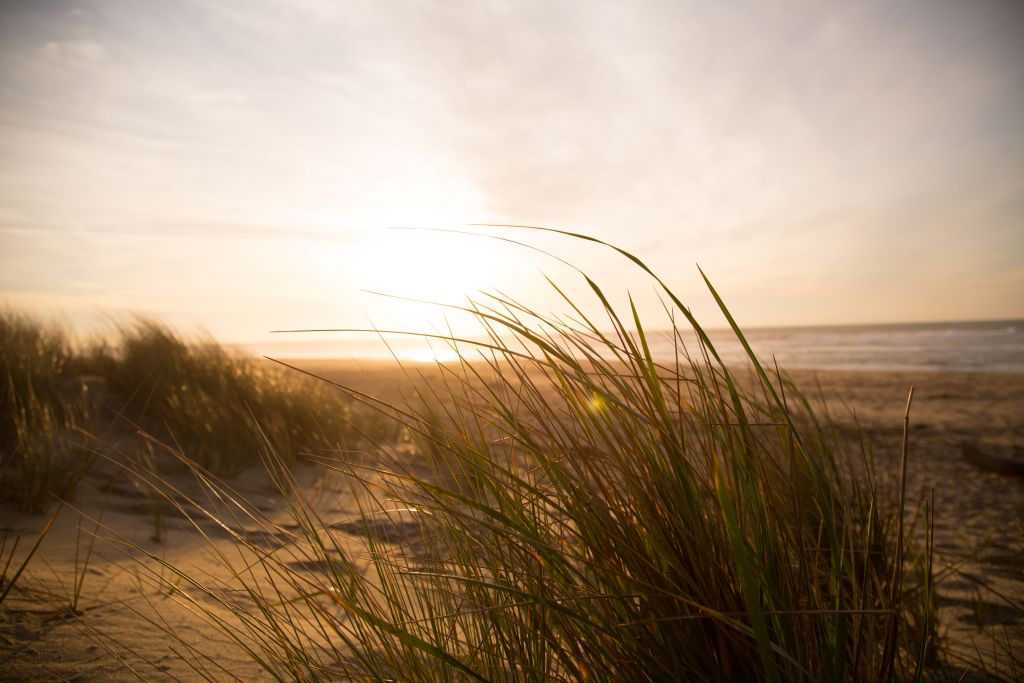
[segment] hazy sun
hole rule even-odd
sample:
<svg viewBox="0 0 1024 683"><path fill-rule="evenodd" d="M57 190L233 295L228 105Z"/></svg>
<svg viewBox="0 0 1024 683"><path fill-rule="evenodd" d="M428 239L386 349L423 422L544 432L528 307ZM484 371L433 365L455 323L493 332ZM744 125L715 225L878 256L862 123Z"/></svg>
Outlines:
<svg viewBox="0 0 1024 683"><path fill-rule="evenodd" d="M385 296L364 295L366 319L377 329L466 338L479 337L483 332L478 321L468 314L451 308L466 305L468 298L480 299L478 292L500 288L502 275L512 272L507 265L510 261L508 245L477 234L461 234L442 230L467 230L452 220L451 228L371 229L359 232L345 258L351 269L351 282L356 288ZM401 359L416 362L449 362L457 359L457 354L441 339L390 334L387 339L390 350ZM417 214L422 218L414 224L424 225L423 214ZM432 225L445 225L435 220Z"/></svg>
<svg viewBox="0 0 1024 683"><path fill-rule="evenodd" d="M441 303L464 303L466 296L493 286L501 262L495 249L495 245L485 238L420 229L372 231L364 235L356 256L356 280L361 288L383 293Z"/></svg>

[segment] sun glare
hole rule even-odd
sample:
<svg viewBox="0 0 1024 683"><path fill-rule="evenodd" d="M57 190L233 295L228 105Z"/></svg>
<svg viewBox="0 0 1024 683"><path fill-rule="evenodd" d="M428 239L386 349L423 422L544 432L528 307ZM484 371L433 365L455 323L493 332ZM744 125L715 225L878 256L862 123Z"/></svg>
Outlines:
<svg viewBox="0 0 1024 683"><path fill-rule="evenodd" d="M466 296L493 286L501 264L493 245L481 237L441 232L427 228L372 231L365 236L358 248L356 272L359 287L367 290L438 303L463 304Z"/></svg>
<svg viewBox="0 0 1024 683"><path fill-rule="evenodd" d="M398 354L400 359L418 363L448 363L458 360L458 356L451 348L445 348L434 347L402 352Z"/></svg>
<svg viewBox="0 0 1024 683"><path fill-rule="evenodd" d="M428 220L446 217L437 212L391 211L388 218L396 219L392 228L380 228L358 231L344 257L350 269L350 284L361 292L366 320L376 329L468 338L482 334L478 320L457 309L480 292L502 288L502 278L513 272L506 265L508 258L507 245L481 235L452 232L466 229L457 221ZM402 360L413 362L450 362L458 359L458 354L436 338L431 341L403 336L388 340L390 351Z"/></svg>

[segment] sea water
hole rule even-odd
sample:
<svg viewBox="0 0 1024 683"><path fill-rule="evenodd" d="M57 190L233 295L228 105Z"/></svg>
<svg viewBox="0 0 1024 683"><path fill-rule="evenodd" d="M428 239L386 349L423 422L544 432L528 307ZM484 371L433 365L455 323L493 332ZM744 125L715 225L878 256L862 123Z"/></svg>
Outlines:
<svg viewBox="0 0 1024 683"><path fill-rule="evenodd" d="M1024 320L805 327L747 328L743 332L757 356L770 367L775 360L786 369L912 371L966 371L1024 373ZM408 337L367 334L299 335L271 343L243 345L248 351L277 358L376 359L395 357L403 361L454 360L454 352L442 341L426 341ZM707 333L726 364L745 364L748 357L735 335L728 329L714 329ZM660 362L671 362L680 348L669 331L650 331L648 335L652 353ZM695 334L687 330L678 335L693 356L700 354ZM457 348L469 357L477 357L471 345L463 343Z"/></svg>
<svg viewBox="0 0 1024 683"><path fill-rule="evenodd" d="M743 332L758 358L770 365L775 359L783 368L833 370L929 371L967 371L1024 373L1024 320L999 321L773 328L752 328ZM708 335L726 363L744 362L748 356L735 336L728 330L712 330ZM676 353L671 334L661 333L652 347L652 354L669 359Z"/></svg>

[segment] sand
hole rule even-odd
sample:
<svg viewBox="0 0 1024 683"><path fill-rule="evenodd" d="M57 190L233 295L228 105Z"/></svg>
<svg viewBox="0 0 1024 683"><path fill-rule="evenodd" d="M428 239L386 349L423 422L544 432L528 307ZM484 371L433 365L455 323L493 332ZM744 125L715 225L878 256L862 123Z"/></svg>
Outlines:
<svg viewBox="0 0 1024 683"><path fill-rule="evenodd" d="M181 604L175 592L157 588L139 559L141 551L126 548L125 541L214 581L225 574L210 547L231 548L233 540L212 525L203 525L209 540L204 540L183 521L164 513L161 518L162 541L154 541L155 504L150 494L123 476L110 485L115 467L105 462L88 474L72 504L65 506L36 556L0 609L0 680L195 680L205 674L214 679L262 680L266 676L230 639ZM943 634L955 656L977 658L976 646L990 664L1008 661L992 641L1024 653L1024 614L1019 605L1024 592L1024 479L997 474L970 465L960 454L964 442L1001 457L1024 458L1024 376L962 373L929 374L802 372L793 375L805 387L819 381L840 424L852 425L851 410L857 414L876 451L878 469L892 481L898 469L899 444L908 387L917 387L911 414L908 498L915 506L928 494L934 499L936 556ZM380 364L302 361L298 365L383 397L394 398L406 384L403 374ZM231 484L272 519L289 519L265 474L251 470ZM1 534L23 537L14 560L22 556L48 519L4 507ZM355 513L354 498L325 490L317 498L330 516L339 520ZM307 465L298 475L308 489L328 485ZM78 580L83 579L75 617L67 611ZM81 569L81 559L94 534L97 540L87 569ZM167 635L169 630L183 637L184 642ZM93 521L103 510L102 526Z"/></svg>

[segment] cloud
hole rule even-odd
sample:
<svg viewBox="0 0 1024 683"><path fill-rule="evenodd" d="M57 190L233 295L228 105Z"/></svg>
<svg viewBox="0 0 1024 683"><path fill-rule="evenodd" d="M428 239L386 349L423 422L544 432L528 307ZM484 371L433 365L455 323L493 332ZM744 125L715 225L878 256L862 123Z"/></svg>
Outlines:
<svg viewBox="0 0 1024 683"><path fill-rule="evenodd" d="M94 67L106 61L108 57L108 51L104 45L94 40L84 39L77 40L47 41L40 49L41 55L45 60L72 68L83 68Z"/></svg>
<svg viewBox="0 0 1024 683"><path fill-rule="evenodd" d="M224 89L222 90L215 90L199 91L192 94L189 99L193 102L202 105L225 105L230 106L241 105L245 105L251 102L250 98L246 93L236 90Z"/></svg>
<svg viewBox="0 0 1024 683"><path fill-rule="evenodd" d="M989 269L994 254L1020 253L1020 242L1005 237L1024 194L1024 142L1017 119L1023 106L1018 8L993 0L979 6L940 1L789 4L789 12L755 2L743 6L673 1L413 1L241 0L165 3L95 0L75 14L68 3L22 3L0 29L0 156L0 235L10 259L35 258L26 268L57 275L66 251L47 257L9 226L44 225L56 232L94 231L112 244L129 232L199 243L205 234L238 242L304 240L320 246L320 234L387 218L450 215L468 220L512 220L581 228L645 252L669 269L696 261L713 265L756 301L773 269L794 285L811 282L824 299L867 272L892 273L924 243L929 274L955 262L957 273ZM964 209L996 187L1006 189L998 210ZM941 228L941 245L927 230Z"/></svg>

